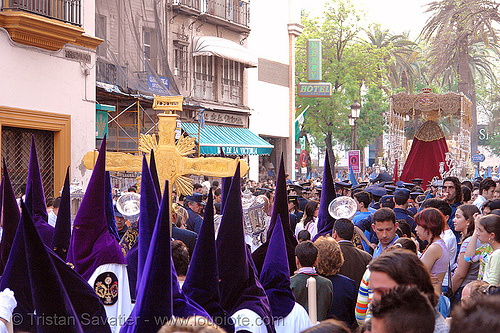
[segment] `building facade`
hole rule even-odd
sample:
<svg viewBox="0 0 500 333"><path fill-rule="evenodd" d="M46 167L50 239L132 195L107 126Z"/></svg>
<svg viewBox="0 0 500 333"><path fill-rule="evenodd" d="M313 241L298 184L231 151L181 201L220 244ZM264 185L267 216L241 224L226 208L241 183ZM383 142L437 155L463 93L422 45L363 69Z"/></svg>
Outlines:
<svg viewBox="0 0 500 333"><path fill-rule="evenodd" d="M95 147L95 49L102 41L94 37L94 27L95 7L92 1L70 0L48 1L44 0L24 1L0 0L0 82L0 98L1 156L5 158L16 194L19 195L27 177L31 136L35 137L46 196L58 196L63 184L66 168L71 165L71 177L77 180L81 185L85 185L91 173L80 163L83 155Z"/></svg>
<svg viewBox="0 0 500 333"><path fill-rule="evenodd" d="M200 140L200 155L218 155L221 148L226 155L245 157L249 155L269 154L273 147L249 130L251 110L248 99L248 72L257 71L258 58L250 53L246 46L250 32L250 3L245 1L227 0L167 0L161 1L143 0L136 2L125 0L110 2L102 0L96 0L96 35L105 40L97 51L97 99L99 103L113 107L108 116L109 149L119 151L137 152L139 135L156 133L157 116L152 107L152 95L184 95L184 110L180 115L182 131Z"/></svg>
<svg viewBox="0 0 500 333"><path fill-rule="evenodd" d="M293 179L294 171L294 140L289 138L294 138L295 84L295 38L301 34L302 30L300 23L300 9L293 0L276 0L271 2L259 1L252 2L251 15L252 19L251 24L252 31L248 39L248 46L250 51L258 56L258 65L257 70L249 71L249 106L252 110L250 129L274 145L274 149L269 156L263 155L250 157L250 179L261 179L273 174L278 170L281 154L283 153L286 171Z"/></svg>

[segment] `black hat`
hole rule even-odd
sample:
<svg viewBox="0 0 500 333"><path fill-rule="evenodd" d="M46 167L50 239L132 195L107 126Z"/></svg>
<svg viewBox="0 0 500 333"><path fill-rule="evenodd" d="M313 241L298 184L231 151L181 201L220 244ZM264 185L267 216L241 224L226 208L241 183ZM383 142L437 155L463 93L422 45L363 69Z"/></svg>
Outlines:
<svg viewBox="0 0 500 333"><path fill-rule="evenodd" d="M410 198L415 201L417 197L423 194L422 192L411 192L410 194Z"/></svg>
<svg viewBox="0 0 500 333"><path fill-rule="evenodd" d="M196 202L202 204L203 204L202 199L203 199L203 195L198 193L194 193L191 195L189 195L185 197L185 201L192 202Z"/></svg>
<svg viewBox="0 0 500 333"><path fill-rule="evenodd" d="M381 197L387 194L387 189L384 188L380 186L369 186L364 190L369 193L370 193L375 196L380 197Z"/></svg>
<svg viewBox="0 0 500 333"><path fill-rule="evenodd" d="M397 188L396 186L392 185L385 185L387 186L383 186L386 188L387 192L387 194L393 194L394 192Z"/></svg>
<svg viewBox="0 0 500 333"><path fill-rule="evenodd" d="M289 202L293 201L297 201L298 203L298 196L296 195L288 195L288 200Z"/></svg>
<svg viewBox="0 0 500 333"><path fill-rule="evenodd" d="M411 182L416 185L420 186L422 184L423 180L424 179L418 178L414 178L416 179L411 179Z"/></svg>
<svg viewBox="0 0 500 333"><path fill-rule="evenodd" d="M411 183L403 183L403 187L409 190L413 189L415 186L415 184Z"/></svg>
<svg viewBox="0 0 500 333"><path fill-rule="evenodd" d="M352 186L352 184L350 183L339 181L341 182L335 182L335 187L338 188L343 188L350 189Z"/></svg>

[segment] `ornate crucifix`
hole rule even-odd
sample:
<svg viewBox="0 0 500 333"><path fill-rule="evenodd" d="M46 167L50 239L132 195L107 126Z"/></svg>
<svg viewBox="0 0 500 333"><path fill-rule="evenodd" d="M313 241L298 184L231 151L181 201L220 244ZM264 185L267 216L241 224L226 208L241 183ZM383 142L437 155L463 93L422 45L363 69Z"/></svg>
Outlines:
<svg viewBox="0 0 500 333"><path fill-rule="evenodd" d="M174 184L178 194L191 195L193 188L191 179L185 176L191 174L218 177L226 177L233 176L239 161L242 176L246 174L249 168L246 162L235 159L216 157L202 158L190 158L186 156L194 153L195 139L190 137L182 137L175 144L175 132L178 115L171 111L182 111L183 96L165 97L155 95L153 106L154 110L162 110L166 112L158 115L159 141L157 142L155 135L140 135L139 150L150 156L151 149L154 150L160 183L162 187L166 179L169 181L169 194L171 195ZM113 152L106 152L106 171L131 171L140 172L142 168L142 156L137 156L125 153ZM98 151L90 151L83 157L83 164L89 169L93 169L98 155Z"/></svg>

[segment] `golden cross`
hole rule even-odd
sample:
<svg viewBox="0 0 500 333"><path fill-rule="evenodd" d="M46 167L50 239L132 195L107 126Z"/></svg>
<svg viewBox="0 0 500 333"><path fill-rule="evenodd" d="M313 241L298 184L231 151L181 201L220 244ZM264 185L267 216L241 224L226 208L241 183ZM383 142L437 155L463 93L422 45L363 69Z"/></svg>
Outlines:
<svg viewBox="0 0 500 333"><path fill-rule="evenodd" d="M237 159L216 157L200 158L189 158L185 156L195 153L195 139L190 137L182 137L175 144L175 130L177 126L178 114L172 114L171 111L182 111L182 96L168 97L155 96L153 106L154 110L162 110L166 112L158 115L159 141L157 142L155 135L141 135L138 149L149 156L152 148L154 150L159 179L162 187L167 179L169 183L169 194L171 194L174 186L179 194L188 195L192 194L193 187L191 179L185 176L191 174L218 177L226 177L233 176L239 161L242 177L246 174L249 168L247 162ZM142 156L137 156L125 153L113 152L106 152L106 171L131 171L140 172L142 168ZM98 155L98 151L90 151L83 157L83 164L89 169L93 169Z"/></svg>

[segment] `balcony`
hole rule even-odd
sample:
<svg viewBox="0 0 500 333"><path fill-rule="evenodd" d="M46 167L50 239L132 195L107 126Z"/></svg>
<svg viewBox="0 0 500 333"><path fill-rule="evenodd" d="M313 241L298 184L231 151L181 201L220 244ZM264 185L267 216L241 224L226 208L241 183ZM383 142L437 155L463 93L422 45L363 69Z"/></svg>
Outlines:
<svg viewBox="0 0 500 333"><path fill-rule="evenodd" d="M215 101L216 99L215 80L215 76L202 75L196 72L194 82L194 98L210 101ZM203 76L203 78L200 77Z"/></svg>
<svg viewBox="0 0 500 333"><path fill-rule="evenodd" d="M115 64L108 62L102 59L98 58L96 62L96 81L109 84L115 85L122 88L127 88L126 79L126 68L122 67L123 68L119 68Z"/></svg>
<svg viewBox="0 0 500 333"><path fill-rule="evenodd" d="M0 27L4 28L8 31L11 38L16 42L49 50L58 50L63 48L65 44L69 43L95 49L103 40L87 35L82 28L82 0L0 0Z"/></svg>
<svg viewBox="0 0 500 333"><path fill-rule="evenodd" d="M222 102L238 105L243 105L242 93L243 89L242 82L231 80L223 79L222 89L221 92Z"/></svg>
<svg viewBox="0 0 500 333"><path fill-rule="evenodd" d="M49 18L55 19L60 21L78 26L81 26L81 14L82 8L81 0L40 0L36 1L28 0L2 0L2 10L11 10L20 11L40 15Z"/></svg>
<svg viewBox="0 0 500 333"><path fill-rule="evenodd" d="M239 0L206 0L204 13L229 22L246 27L249 27L249 16L250 12L249 3Z"/></svg>
<svg viewBox="0 0 500 333"><path fill-rule="evenodd" d="M210 23L226 26L229 29L239 32L249 32L249 28L250 6L249 2L238 0L169 0L171 7L179 11L189 15L198 16L202 19Z"/></svg>

